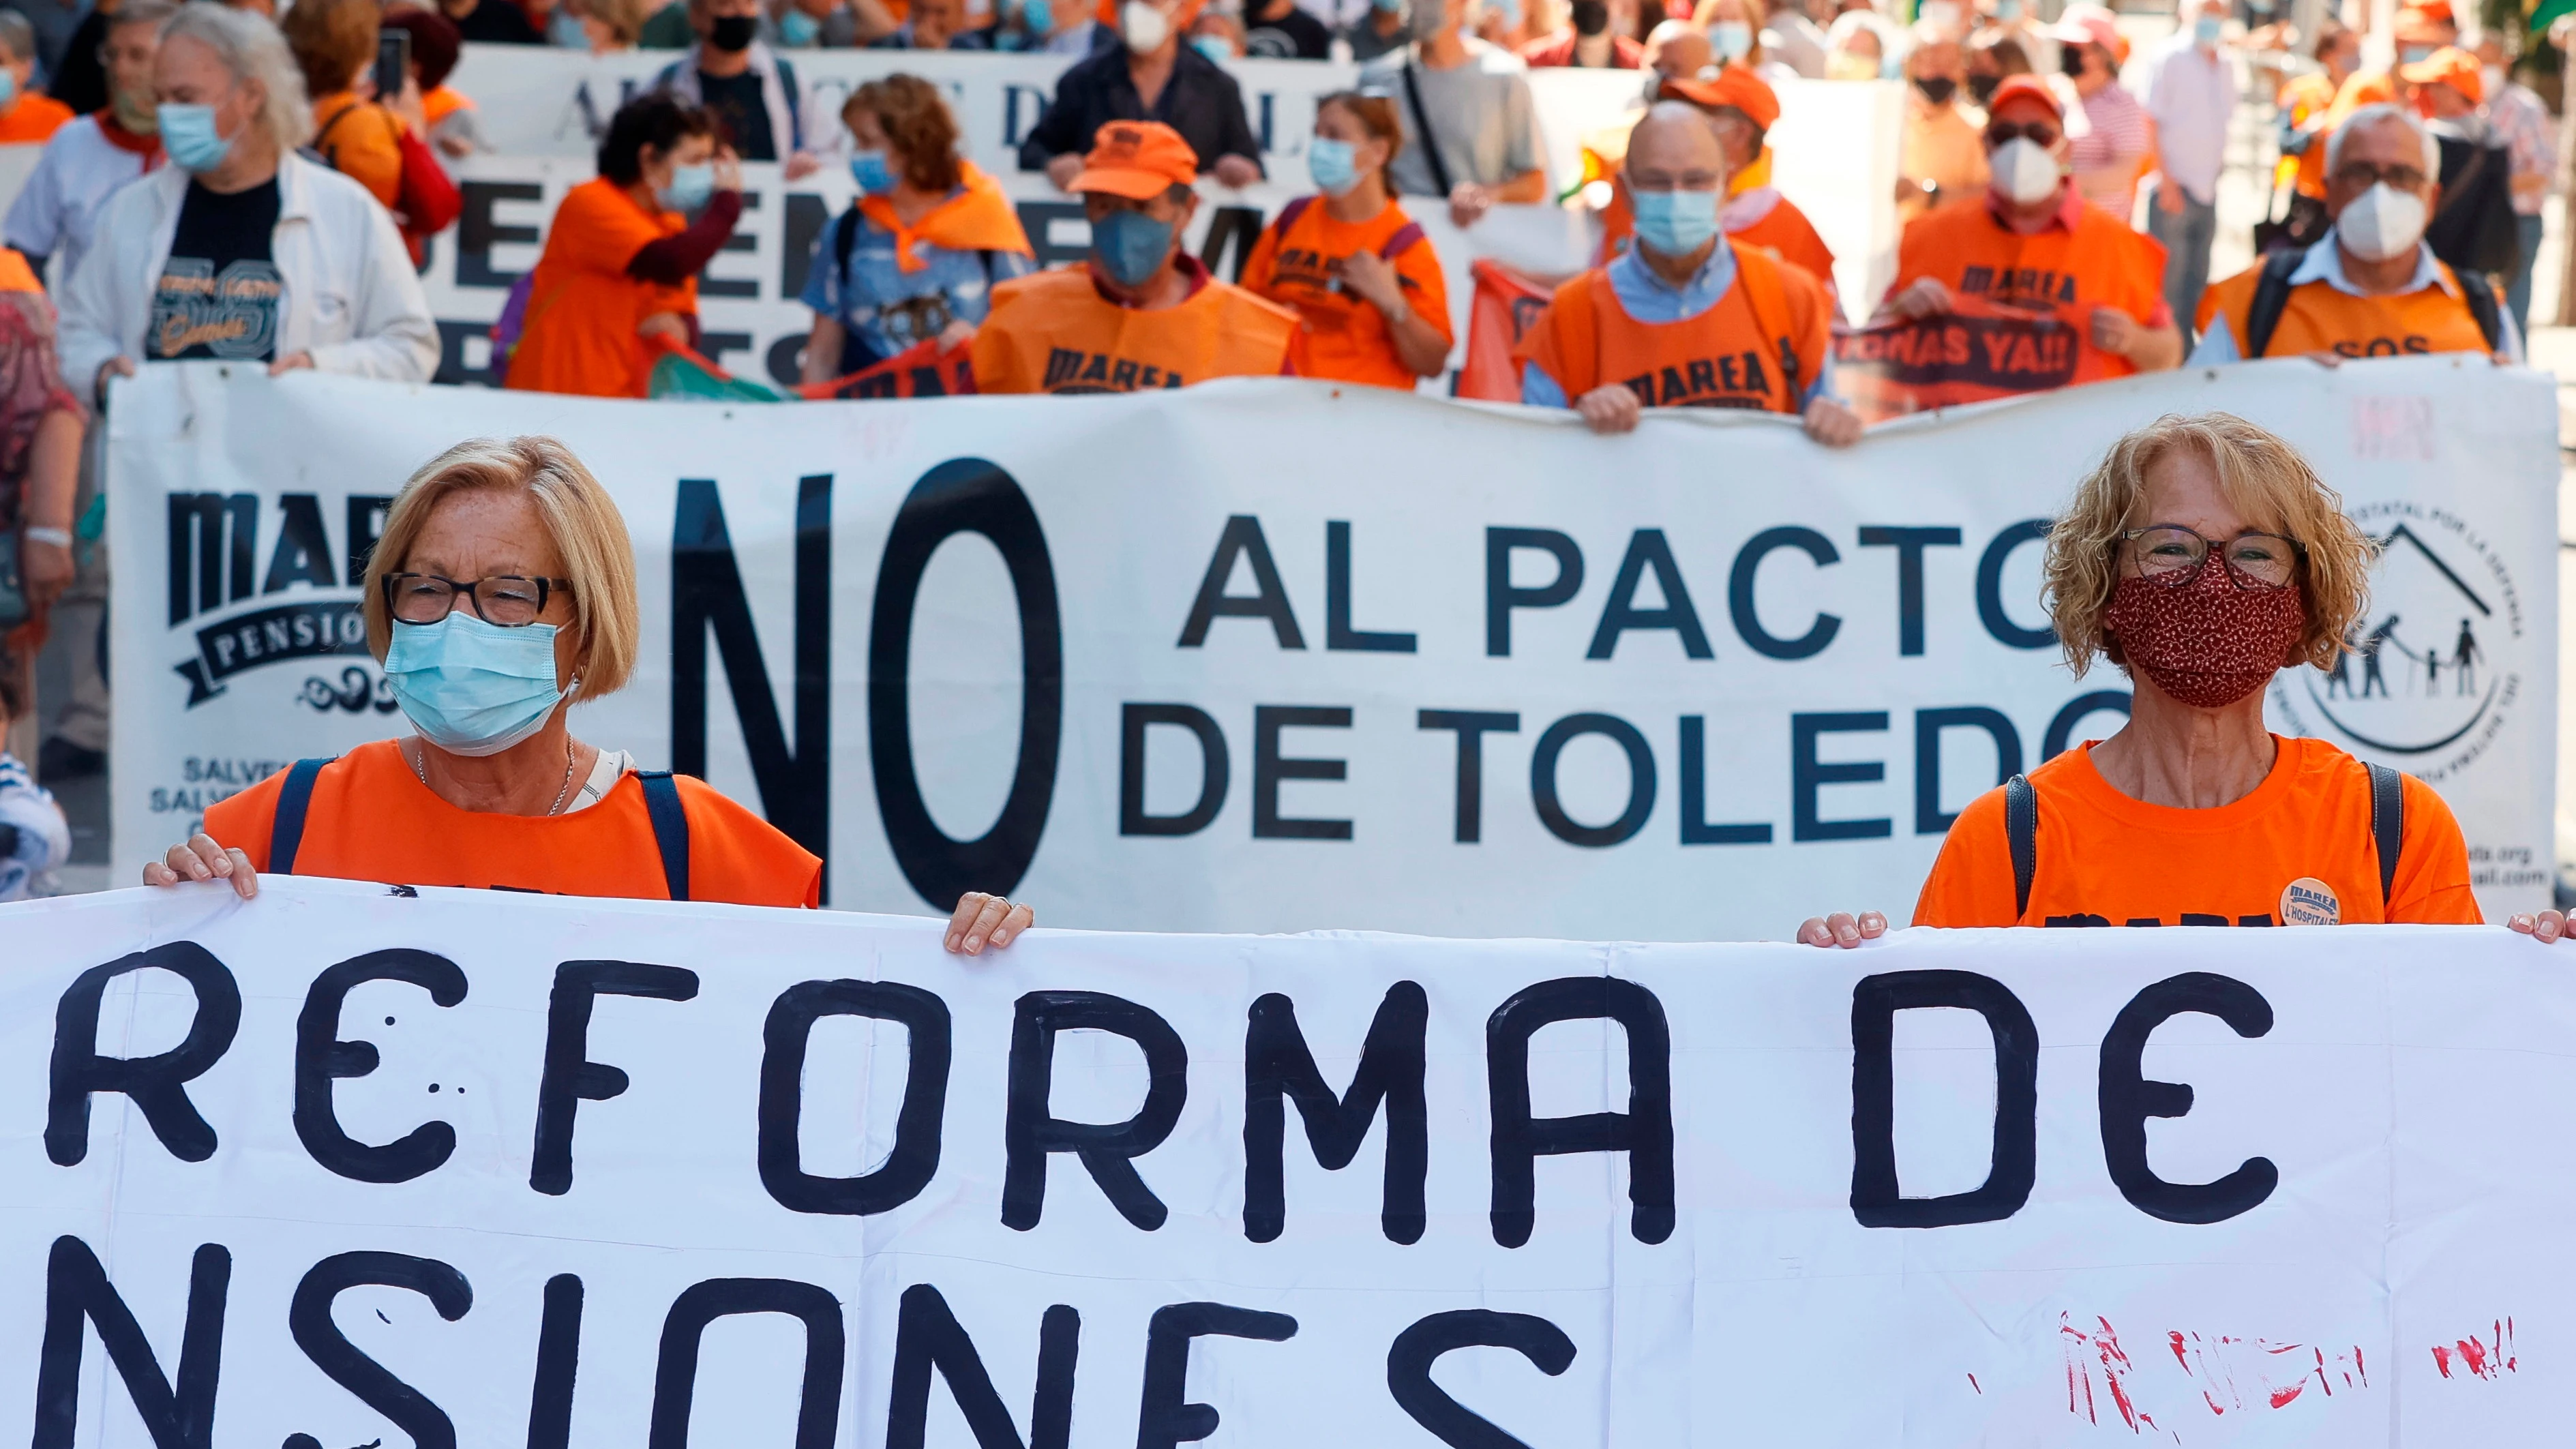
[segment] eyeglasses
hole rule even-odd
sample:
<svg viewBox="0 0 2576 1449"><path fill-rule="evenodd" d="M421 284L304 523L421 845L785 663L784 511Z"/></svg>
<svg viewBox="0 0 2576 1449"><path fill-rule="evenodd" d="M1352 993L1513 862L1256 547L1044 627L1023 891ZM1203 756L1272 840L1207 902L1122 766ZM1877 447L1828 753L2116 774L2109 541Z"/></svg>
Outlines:
<svg viewBox="0 0 2576 1449"><path fill-rule="evenodd" d="M2277 590L2292 584L2305 549L2298 541L2268 532L2248 531L2222 543L2179 525L2158 524L2124 532L2119 537L2142 576L2164 586L2185 587L2196 581L2214 549L2219 552L2227 577L2236 587L2251 591Z"/></svg>
<svg viewBox="0 0 2576 1449"><path fill-rule="evenodd" d="M2016 139L2027 139L2043 149L2054 148L2062 135L2058 127L2036 122L2021 125L2005 122L1990 122L1984 134L1989 149L1998 149Z"/></svg>
<svg viewBox="0 0 2576 1449"><path fill-rule="evenodd" d="M571 596L571 580L496 575L471 581L450 580L439 576L405 572L385 575L382 584L388 608L395 621L415 625L432 625L447 617L460 596L468 600L477 618L491 625L519 628L537 622L553 593Z"/></svg>
<svg viewBox="0 0 2576 1449"><path fill-rule="evenodd" d="M2399 163L2382 166L2358 160L2344 162L2333 174L2332 180L2339 186L2355 191L2366 190L2375 184L2384 183L2394 190L2409 192L2421 191L2428 179L2427 172L2417 167Z"/></svg>

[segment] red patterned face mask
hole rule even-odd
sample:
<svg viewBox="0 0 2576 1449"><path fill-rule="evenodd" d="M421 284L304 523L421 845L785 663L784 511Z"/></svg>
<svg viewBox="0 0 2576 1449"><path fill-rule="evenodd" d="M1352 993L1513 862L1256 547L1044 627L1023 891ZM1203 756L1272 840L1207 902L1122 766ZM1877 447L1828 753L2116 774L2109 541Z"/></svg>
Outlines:
<svg viewBox="0 0 2576 1449"><path fill-rule="evenodd" d="M2307 623L2299 588L2251 590L2237 586L2213 558L2190 584L2176 587L2135 575L2119 580L2105 621L2131 668L2141 671L2168 695L2197 708L2215 708L2233 703L2265 685L2298 642Z"/></svg>

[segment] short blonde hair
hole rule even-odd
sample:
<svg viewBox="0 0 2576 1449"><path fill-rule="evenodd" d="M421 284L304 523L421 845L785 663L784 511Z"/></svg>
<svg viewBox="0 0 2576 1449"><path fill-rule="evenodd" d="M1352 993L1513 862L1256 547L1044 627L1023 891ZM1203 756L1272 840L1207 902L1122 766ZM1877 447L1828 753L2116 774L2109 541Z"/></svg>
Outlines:
<svg viewBox="0 0 2576 1449"><path fill-rule="evenodd" d="M460 492L523 490L531 496L571 580L577 685L570 697L581 703L613 693L628 683L640 653L640 617L633 546L622 514L603 486L564 444L548 436L524 436L510 439L472 439L453 446L416 472L396 496L365 568L363 609L370 651L381 663L390 647L392 625L382 580L405 564L412 547L440 501Z"/></svg>
<svg viewBox="0 0 2576 1449"><path fill-rule="evenodd" d="M2379 546L2344 514L2342 501L2294 447L2258 425L2222 412L2195 417L2168 415L2114 443L2098 466L2079 483L2069 507L2050 527L2043 567L2045 600L2070 670L2080 679L2098 654L2125 663L2104 621L2120 576L2121 533L2157 521L2143 517L2147 475L2161 459L2179 449L2195 450L2210 462L2229 505L2248 518L2267 520L2303 546L2298 581L2306 614L2306 630L2286 662L2330 667L2367 604L2368 576Z"/></svg>

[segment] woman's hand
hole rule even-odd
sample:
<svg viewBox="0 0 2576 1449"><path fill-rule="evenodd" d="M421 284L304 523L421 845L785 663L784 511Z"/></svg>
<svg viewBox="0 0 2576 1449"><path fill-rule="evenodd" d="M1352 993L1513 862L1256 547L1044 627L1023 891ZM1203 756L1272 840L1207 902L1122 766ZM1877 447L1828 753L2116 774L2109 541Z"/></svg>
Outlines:
<svg viewBox="0 0 2576 1449"><path fill-rule="evenodd" d="M1881 912L1865 911L1856 917L1849 913L1837 912L1822 918L1809 918L1799 928L1796 939L1799 943L1817 947L1853 948L1865 941L1878 939L1888 931L1888 921Z"/></svg>
<svg viewBox="0 0 2576 1449"><path fill-rule="evenodd" d="M227 849L202 832L186 843L170 847L164 861L147 864L142 874L145 886L168 887L187 881L229 880L239 897L245 901L255 898L258 890L257 876L245 852L237 848Z"/></svg>
<svg viewBox="0 0 2576 1449"><path fill-rule="evenodd" d="M1047 163L1045 172L1051 183L1060 191L1069 193L1072 182L1082 171L1083 159L1080 153L1067 152L1051 158Z"/></svg>
<svg viewBox="0 0 2576 1449"><path fill-rule="evenodd" d="M805 151L797 151L788 158L783 167L783 180L796 181L822 170L822 162L816 155ZM732 186L726 186L723 179L725 163L721 158L718 163L718 184L721 189L741 190L738 170Z"/></svg>
<svg viewBox="0 0 2576 1449"><path fill-rule="evenodd" d="M1860 416L1846 405L1830 397L1819 396L1808 404L1802 416L1802 426L1808 437L1822 445L1837 448L1850 447L1861 438L1865 426Z"/></svg>
<svg viewBox="0 0 2576 1449"><path fill-rule="evenodd" d="M2545 944L2564 939L2568 934L2568 917L2560 911L2552 909L2540 912L2536 917L2526 914L2518 914L2511 917L2507 923L2508 929L2516 933L2526 934Z"/></svg>
<svg viewBox="0 0 2576 1449"><path fill-rule="evenodd" d="M1025 904L1016 904L1001 896L969 891L962 896L950 921L944 944L949 953L978 955L987 944L997 949L1007 946L1033 924L1033 909Z"/></svg>
<svg viewBox="0 0 2576 1449"><path fill-rule="evenodd" d="M663 337L679 347L688 343L688 330L681 313L663 310L647 316L637 326L638 335L645 338Z"/></svg>
<svg viewBox="0 0 2576 1449"><path fill-rule="evenodd" d="M1340 266L1340 277L1346 288L1391 317L1405 306L1398 274L1391 263L1372 251L1361 251L1344 258Z"/></svg>
<svg viewBox="0 0 2576 1449"><path fill-rule="evenodd" d="M1240 189L1256 184L1263 178L1259 166L1248 158L1234 154L1226 154L1219 157L1213 169L1213 174L1218 183L1231 188Z"/></svg>
<svg viewBox="0 0 2576 1449"><path fill-rule="evenodd" d="M276 360L269 370L270 376L278 376L293 370L311 370L315 365L310 351L298 351Z"/></svg>
<svg viewBox="0 0 2576 1449"><path fill-rule="evenodd" d="M1635 392L1622 381L1600 385L1574 400L1573 408L1595 434L1610 435L1634 432L1642 416L1642 406Z"/></svg>
<svg viewBox="0 0 2576 1449"><path fill-rule="evenodd" d="M1454 225L1463 230L1473 227L1495 204L1495 199L1490 189L1472 182L1459 182L1453 188L1449 200L1451 218Z"/></svg>
<svg viewBox="0 0 2576 1449"><path fill-rule="evenodd" d="M952 319L939 335L938 341L942 350L951 350L968 345L977 333L976 325L963 319Z"/></svg>
<svg viewBox="0 0 2576 1449"><path fill-rule="evenodd" d="M1936 278L1922 277L1887 299L1883 309L1902 320L1915 320L1928 316L1945 314L1954 310L1954 301L1947 287Z"/></svg>
<svg viewBox="0 0 2576 1449"><path fill-rule="evenodd" d="M712 163L714 183L718 190L744 191L744 183L739 159L729 146L718 147ZM785 179L794 180L819 168L820 163L807 153L799 152L788 164ZM796 169L796 159L801 159L807 163L802 173Z"/></svg>
<svg viewBox="0 0 2576 1449"><path fill-rule="evenodd" d="M30 538L21 533L19 559L23 592L33 612L41 617L74 580L76 569L72 549L59 544Z"/></svg>

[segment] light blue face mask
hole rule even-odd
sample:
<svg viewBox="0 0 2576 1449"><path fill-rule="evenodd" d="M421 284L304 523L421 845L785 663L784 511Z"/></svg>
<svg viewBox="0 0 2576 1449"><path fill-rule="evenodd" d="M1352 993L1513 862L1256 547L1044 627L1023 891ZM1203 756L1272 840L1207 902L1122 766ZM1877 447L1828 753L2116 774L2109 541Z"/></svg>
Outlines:
<svg viewBox="0 0 2576 1449"><path fill-rule="evenodd" d="M1996 0L1993 13L1997 21L2006 24L2012 24L2018 22L2022 14L2021 0Z"/></svg>
<svg viewBox="0 0 2576 1449"><path fill-rule="evenodd" d="M2193 30L2195 44L2204 48L2217 46L2222 37L2223 23L2220 17L2204 14L2195 20Z"/></svg>
<svg viewBox="0 0 2576 1449"><path fill-rule="evenodd" d="M1131 289L1140 288L1155 275L1171 252L1176 227L1135 210L1121 208L1091 226L1091 253L1110 278L1121 286Z"/></svg>
<svg viewBox="0 0 2576 1449"><path fill-rule="evenodd" d="M1670 191L1633 191L1633 212L1636 235L1648 248L1665 257L1682 258L1695 252L1718 233L1718 192L1679 189Z"/></svg>
<svg viewBox="0 0 2576 1449"><path fill-rule="evenodd" d="M1307 158L1310 175L1318 189L1328 196L1339 197L1349 194L1356 186L1360 178L1356 166L1356 149L1351 143L1318 136L1310 141Z"/></svg>
<svg viewBox="0 0 2576 1449"><path fill-rule="evenodd" d="M395 624L384 666L392 695L423 738L453 755L484 757L500 753L535 735L565 696L556 684L556 625L495 626L471 614L469 607L460 607L435 624Z"/></svg>
<svg viewBox="0 0 2576 1449"><path fill-rule="evenodd" d="M156 111L163 147L171 162L191 174L202 174L219 166L229 153L232 143L218 134L213 107L200 104L160 104Z"/></svg>
<svg viewBox="0 0 2576 1449"><path fill-rule="evenodd" d="M671 184L657 191L657 198L666 209L693 213L703 208L712 197L714 190L714 169L712 163L676 166Z"/></svg>
<svg viewBox="0 0 2576 1449"><path fill-rule="evenodd" d="M1049 0L1025 0L1020 12L1023 30L1034 40L1048 35L1053 27L1053 18Z"/></svg>
<svg viewBox="0 0 2576 1449"><path fill-rule="evenodd" d="M864 194L883 194L894 190L897 180L884 154L873 149L855 152L849 164L854 181Z"/></svg>
<svg viewBox="0 0 2576 1449"><path fill-rule="evenodd" d="M781 43L790 48L805 48L815 44L821 33L821 23L802 10L790 5L780 16L778 27Z"/></svg>
<svg viewBox="0 0 2576 1449"><path fill-rule="evenodd" d="M18 90L14 72L0 66L0 111L4 111L12 107L18 96Z"/></svg>
<svg viewBox="0 0 2576 1449"><path fill-rule="evenodd" d="M1709 37L1712 48L1722 61L1738 61L1749 55L1753 42L1753 33L1748 23L1737 21L1718 21L1709 28Z"/></svg>
<svg viewBox="0 0 2576 1449"><path fill-rule="evenodd" d="M1210 61L1221 66L1230 63L1234 58L1231 47L1221 38L1214 36L1199 36L1192 39L1191 45Z"/></svg>

